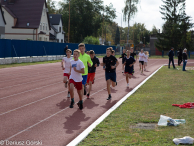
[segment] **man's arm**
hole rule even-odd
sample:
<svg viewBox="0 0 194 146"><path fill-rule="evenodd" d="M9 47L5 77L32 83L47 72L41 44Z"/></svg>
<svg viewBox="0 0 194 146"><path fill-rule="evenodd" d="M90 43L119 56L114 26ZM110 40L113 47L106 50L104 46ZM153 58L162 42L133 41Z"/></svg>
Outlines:
<svg viewBox="0 0 194 146"><path fill-rule="evenodd" d="M92 67L93 63L90 57L88 57L88 66L91 67Z"/></svg>

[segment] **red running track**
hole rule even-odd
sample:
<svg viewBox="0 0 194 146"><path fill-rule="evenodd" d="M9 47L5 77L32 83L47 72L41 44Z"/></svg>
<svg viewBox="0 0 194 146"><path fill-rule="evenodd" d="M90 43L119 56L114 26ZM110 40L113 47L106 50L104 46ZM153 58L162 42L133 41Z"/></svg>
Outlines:
<svg viewBox="0 0 194 146"><path fill-rule="evenodd" d="M63 73L60 66L60 63L56 63L40 65L36 65L21 67L16 67L4 69L0 69L0 140L6 140L18 142L21 141L25 143L31 141L40 141L45 146L63 146L67 144L77 136L99 117L115 104L118 101L163 64L167 64L168 60L160 59L150 59L146 72L141 76L137 62L135 65L135 73L134 78L130 80L130 88L126 88L125 76L121 72L122 65L121 64L121 60L119 60L120 64L117 70L117 78L118 86L112 89L112 101L105 100L108 96L106 88L104 73L101 66L97 68L96 78L91 95L91 99L87 99L84 95L84 108L81 112L75 104L74 109L69 109L70 99L66 98L67 90L62 81L63 77ZM78 95L75 93L75 101L78 102Z"/></svg>

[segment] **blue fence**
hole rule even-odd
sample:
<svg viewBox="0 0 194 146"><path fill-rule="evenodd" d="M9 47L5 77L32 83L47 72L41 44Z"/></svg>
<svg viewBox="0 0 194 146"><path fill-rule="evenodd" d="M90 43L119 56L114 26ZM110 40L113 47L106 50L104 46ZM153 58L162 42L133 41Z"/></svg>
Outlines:
<svg viewBox="0 0 194 146"><path fill-rule="evenodd" d="M0 39L0 58L12 57L16 57L35 56L56 55L63 55L65 46L68 45L68 48L72 50L72 51L78 48L78 44L66 43L45 42L41 41L36 41L20 40L16 40ZM86 50L94 50L96 54L105 54L106 52L106 48L111 47L115 50L117 48L114 46L108 46L96 45L92 45L86 44Z"/></svg>

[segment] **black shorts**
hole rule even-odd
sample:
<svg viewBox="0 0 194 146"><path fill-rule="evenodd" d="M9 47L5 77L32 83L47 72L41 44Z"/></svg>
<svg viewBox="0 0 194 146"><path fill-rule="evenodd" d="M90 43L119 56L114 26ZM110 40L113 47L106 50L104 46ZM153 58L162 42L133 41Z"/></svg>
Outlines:
<svg viewBox="0 0 194 146"><path fill-rule="evenodd" d="M144 61L139 61L139 64L140 62L143 66L144 65Z"/></svg>

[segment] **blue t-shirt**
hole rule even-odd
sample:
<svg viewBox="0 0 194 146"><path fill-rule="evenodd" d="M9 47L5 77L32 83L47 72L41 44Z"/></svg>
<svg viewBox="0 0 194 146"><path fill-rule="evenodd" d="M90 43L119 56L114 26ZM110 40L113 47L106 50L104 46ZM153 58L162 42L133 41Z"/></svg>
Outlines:
<svg viewBox="0 0 194 146"><path fill-rule="evenodd" d="M129 58L125 57L124 60L124 64L126 61L125 68L125 72L127 72L132 73L133 71L133 66L130 67L129 65L133 64L135 61L135 60L131 55Z"/></svg>

